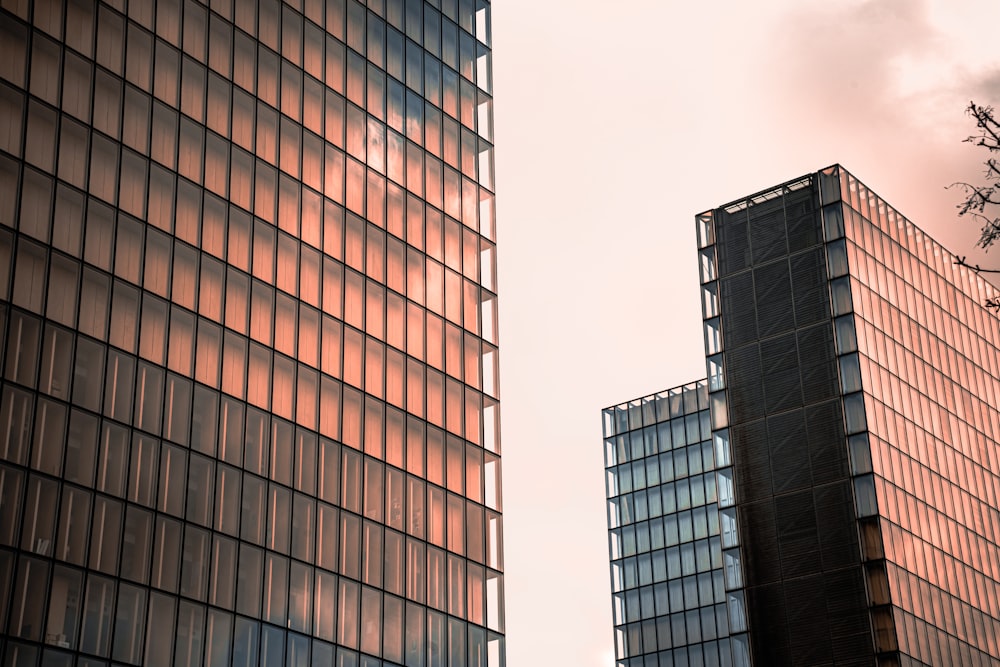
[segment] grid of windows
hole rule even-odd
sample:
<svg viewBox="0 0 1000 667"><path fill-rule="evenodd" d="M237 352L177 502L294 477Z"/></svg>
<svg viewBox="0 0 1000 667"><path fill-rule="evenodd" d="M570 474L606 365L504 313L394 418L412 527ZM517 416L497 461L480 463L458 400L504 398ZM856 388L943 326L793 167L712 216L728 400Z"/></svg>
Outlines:
<svg viewBox="0 0 1000 667"><path fill-rule="evenodd" d="M997 290L963 267L954 266L952 256L842 169L839 174L843 203L842 238L830 245L844 276L835 282L843 391L857 391L859 410L847 412L849 429L857 434L851 448L859 515L880 516L881 536L872 555L882 564L869 584L873 604L892 604L892 616L883 620L883 650L900 650L900 664L994 664L1000 657L1000 610L996 602L1000 595L1000 530L998 458L1000 378L1000 321L981 304Z"/></svg>
<svg viewBox="0 0 1000 667"><path fill-rule="evenodd" d="M651 664L708 664L714 653L677 653L677 635L663 630L663 614L689 608L673 608L671 560L656 550L680 545L681 603L692 601L683 587L685 539L697 539L695 523L685 537L676 480L678 434L690 434L694 420L713 443L714 494L706 497L709 535L721 537L721 563L709 552L711 568L721 567L733 664L765 664L874 663L886 667L950 664L991 665L1000 661L1000 474L1000 409L1000 319L982 305L1000 294L837 165L696 216L708 380L604 410L618 667ZM699 395L690 405L671 402L688 390ZM674 653L659 651L664 636L673 642ZM685 440L686 455L699 446Z"/></svg>
<svg viewBox="0 0 1000 667"><path fill-rule="evenodd" d="M731 665L742 647L731 646L730 632L742 629L742 616L733 617L726 598L718 491L717 462L728 457L728 452L715 452L709 418L707 381L701 381L604 410L604 426L613 600L617 664L623 667L678 664Z"/></svg>
<svg viewBox="0 0 1000 667"><path fill-rule="evenodd" d="M6 344L0 354L0 647L5 664L192 664L493 666L503 664L503 598L492 157L489 3L482 0L285 2L38 0L0 3L0 331Z"/></svg>

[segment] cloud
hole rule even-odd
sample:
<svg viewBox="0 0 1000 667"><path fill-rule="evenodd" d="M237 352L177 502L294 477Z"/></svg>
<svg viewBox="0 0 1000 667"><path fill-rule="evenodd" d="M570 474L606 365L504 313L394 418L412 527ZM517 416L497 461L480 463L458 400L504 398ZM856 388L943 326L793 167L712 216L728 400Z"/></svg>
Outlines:
<svg viewBox="0 0 1000 667"><path fill-rule="evenodd" d="M872 124L897 123L910 115L899 107L904 102L899 85L900 64L940 48L938 36L928 21L926 2L906 0L871 0L862 4L800 7L788 13L776 26L769 66L782 82L780 95L792 106L788 115L799 115L847 126L863 115L869 128Z"/></svg>
<svg viewBox="0 0 1000 667"><path fill-rule="evenodd" d="M968 0L952 0L955 6L945 6L942 0L869 0L847 4L799 5L785 13L771 32L773 47L764 58L774 127L823 163L839 161L948 248L967 249L974 243L973 232L964 221L957 221L955 207L961 195L945 187L954 181L979 179L983 156L961 141L974 130L964 111L970 99L1000 107L1000 61L964 30L969 18L989 19Z"/></svg>
<svg viewBox="0 0 1000 667"><path fill-rule="evenodd" d="M946 15L940 0L870 0L853 4L801 6L788 13L775 29L775 44L769 64L780 77L787 77L784 98L801 111L820 115L839 125L852 125L861 120L867 128L890 125L905 127L941 138L964 122L960 112L970 98L1000 104L1000 60L963 29L955 17L976 18L975 6L967 0L955 0L954 11ZM990 16L979 15L978 20L989 21L1000 17L996 10L989 10Z"/></svg>
<svg viewBox="0 0 1000 667"><path fill-rule="evenodd" d="M973 91L972 99L980 103L996 106L1000 106L1000 66L980 75L973 83L971 87Z"/></svg>

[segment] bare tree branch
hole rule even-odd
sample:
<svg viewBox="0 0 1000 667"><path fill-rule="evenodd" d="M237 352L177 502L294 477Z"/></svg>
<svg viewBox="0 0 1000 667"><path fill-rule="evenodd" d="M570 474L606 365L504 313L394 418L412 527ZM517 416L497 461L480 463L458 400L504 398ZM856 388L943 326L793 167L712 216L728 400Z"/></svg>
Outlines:
<svg viewBox="0 0 1000 667"><path fill-rule="evenodd" d="M964 201L957 205L960 217L968 215L980 225L981 236L976 245L985 249L991 247L1000 237L1000 218L986 215L988 207L1000 206L1000 182L990 187L975 186L966 182L957 182L948 187L956 187L962 189L966 196Z"/></svg>
<svg viewBox="0 0 1000 667"><path fill-rule="evenodd" d="M957 206L959 217L969 216L980 225L980 238L975 244L987 251L1000 240L1000 159L994 156L1000 152L1000 123L993 107L988 105L977 105L974 101L970 101L965 113L975 121L976 129L975 133L967 137L964 141L978 147L985 148L988 154L984 164L984 183L980 185L963 182L955 182L948 188L960 188L964 194L964 198ZM1000 269L983 268L978 264L970 264L964 255L956 258L955 264L966 267L978 274L1000 274ZM1000 313L1000 297L992 297L985 301L984 306Z"/></svg>
<svg viewBox="0 0 1000 667"><path fill-rule="evenodd" d="M1000 269L990 269L981 267L979 264L972 264L968 263L966 256L957 256L953 264L965 267L977 274L981 274L985 273L992 274L1000 274ZM989 309L994 310L1000 313L1000 297L992 297L985 300L983 305Z"/></svg>
<svg viewBox="0 0 1000 667"><path fill-rule="evenodd" d="M981 235L976 245L987 250L1000 239L1000 215L996 209L1000 204L1000 161L995 157L988 157L984 163L985 167L984 176L986 182L982 185L976 185L966 182L953 183L950 187L960 188L965 196L962 202L957 205L959 217L969 216L980 225ZM963 141L986 149L991 154L1000 152L1000 121L998 121L993 107L980 105L970 102L965 112L976 121L976 133L968 137Z"/></svg>
<svg viewBox="0 0 1000 667"><path fill-rule="evenodd" d="M965 267L977 273L983 273L1000 274L1000 269L994 269L984 268L977 264L969 264L965 256L956 257L954 264Z"/></svg>
<svg viewBox="0 0 1000 667"><path fill-rule="evenodd" d="M1000 151L1000 123L996 120L993 107L977 105L971 101L965 112L974 118L979 133L968 137L965 141L976 145L985 147L992 151Z"/></svg>

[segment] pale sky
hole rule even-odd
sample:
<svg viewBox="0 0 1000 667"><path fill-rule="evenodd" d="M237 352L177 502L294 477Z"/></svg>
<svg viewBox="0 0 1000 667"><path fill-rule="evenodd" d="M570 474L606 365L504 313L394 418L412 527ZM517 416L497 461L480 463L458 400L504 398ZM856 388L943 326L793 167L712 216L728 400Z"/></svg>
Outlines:
<svg viewBox="0 0 1000 667"><path fill-rule="evenodd" d="M693 217L698 212L838 162L949 249L969 255L979 232L971 221L956 222L957 191L944 189L952 181L978 179L984 156L961 141L975 129L963 111L969 100L1000 106L1000 50L995 47L1000 4L994 0L798 0L674 2L635 0L618 3L572 0L494 0L493 28L506 585L507 665L612 666L611 612L600 408L705 377L697 287ZM1000 267L1000 249L983 258Z"/></svg>

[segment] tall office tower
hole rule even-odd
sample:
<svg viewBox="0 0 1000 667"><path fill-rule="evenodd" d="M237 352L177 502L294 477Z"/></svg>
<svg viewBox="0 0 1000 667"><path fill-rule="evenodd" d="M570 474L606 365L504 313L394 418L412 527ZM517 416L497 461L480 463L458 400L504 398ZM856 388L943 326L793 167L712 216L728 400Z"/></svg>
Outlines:
<svg viewBox="0 0 1000 667"><path fill-rule="evenodd" d="M732 459L716 463L726 600L733 628L747 627L747 655L733 654L735 664L988 665L1000 663L1000 510L1000 319L982 305L999 290L955 262L947 252L838 165L697 216L698 239L712 437ZM619 665L649 664L646 629L626 604ZM605 410L605 440L634 439L638 422L620 416L631 404ZM673 647L702 640L689 623L669 637ZM609 491L620 491L624 469L609 457ZM677 654L658 633L655 642L661 664ZM613 528L612 547L626 547Z"/></svg>
<svg viewBox="0 0 1000 667"><path fill-rule="evenodd" d="M4 665L290 665L479 667L504 663L492 159L490 4L485 0L10 0L0 2L0 644Z"/></svg>

